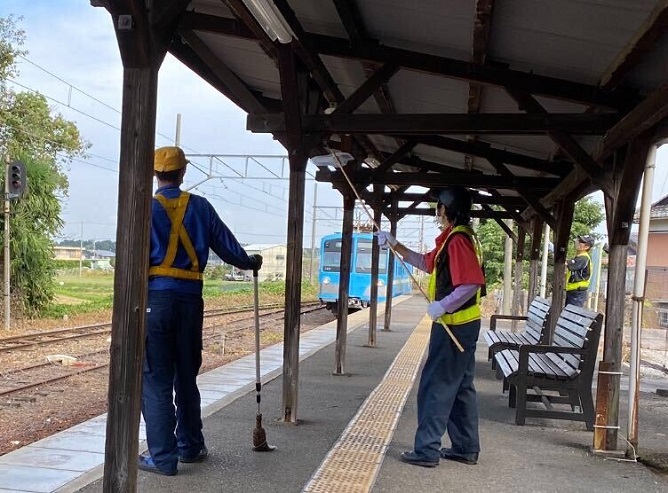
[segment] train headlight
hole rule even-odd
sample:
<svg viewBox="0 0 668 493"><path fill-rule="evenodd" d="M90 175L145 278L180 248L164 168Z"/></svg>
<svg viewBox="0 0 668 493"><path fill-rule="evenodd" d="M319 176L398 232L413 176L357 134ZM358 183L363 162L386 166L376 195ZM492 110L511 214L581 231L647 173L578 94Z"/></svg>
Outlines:
<svg viewBox="0 0 668 493"><path fill-rule="evenodd" d="M377 284L378 287L382 287L386 284L385 283L382 279L378 279Z"/></svg>
<svg viewBox="0 0 668 493"><path fill-rule="evenodd" d="M331 281L329 277L323 277L322 282L322 284L326 285L330 284Z"/></svg>

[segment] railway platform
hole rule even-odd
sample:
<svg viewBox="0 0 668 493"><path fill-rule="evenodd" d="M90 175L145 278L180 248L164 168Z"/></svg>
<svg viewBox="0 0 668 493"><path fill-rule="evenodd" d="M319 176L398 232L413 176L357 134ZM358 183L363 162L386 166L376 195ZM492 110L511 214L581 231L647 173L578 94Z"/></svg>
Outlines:
<svg viewBox="0 0 668 493"><path fill-rule="evenodd" d="M270 443L279 446L272 454L251 452L255 412L253 355L200 376L204 413L204 432L210 456L201 464L181 464L178 476L166 477L139 471L138 488L140 492L310 492L489 491L668 491L668 479L639 463L599 458L588 453L592 436L581 423L546 420L529 420L524 428L514 425L514 415L486 359L486 346L478 344L476 382L480 401L482 453L477 466L442 461L439 467L427 469L400 463L400 452L411 449L416 419L415 384L428 340L430 323L424 316L425 303L419 296L396 298L391 332L378 331L377 348L366 347L368 310L350 316L345 376L333 376L335 321L301 335L299 424L285 424L279 421L281 394L281 369L282 345L273 346L262 351L264 425ZM104 442L104 415L54 436L0 457L0 492L101 492ZM643 448L666 453L665 424L668 417L668 400L651 392L657 386L665 385L665 381L642 384L640 439Z"/></svg>

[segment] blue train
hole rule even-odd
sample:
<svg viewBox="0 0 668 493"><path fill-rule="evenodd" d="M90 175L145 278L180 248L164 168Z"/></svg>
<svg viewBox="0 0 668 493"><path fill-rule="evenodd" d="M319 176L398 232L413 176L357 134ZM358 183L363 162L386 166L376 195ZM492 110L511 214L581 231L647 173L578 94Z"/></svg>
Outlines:
<svg viewBox="0 0 668 493"><path fill-rule="evenodd" d="M373 238L371 233L353 233L351 268L349 287L349 309L361 309L369 306L370 302L371 269L372 263L372 242ZM319 279L319 296L321 303L326 304L328 309L335 310L338 298L340 265L342 238L341 232L322 237L320 256ZM393 296L404 294L412 291L412 280L407 269L396 259L394 265ZM390 253L387 248L381 248L379 260L378 302L386 300L388 262Z"/></svg>

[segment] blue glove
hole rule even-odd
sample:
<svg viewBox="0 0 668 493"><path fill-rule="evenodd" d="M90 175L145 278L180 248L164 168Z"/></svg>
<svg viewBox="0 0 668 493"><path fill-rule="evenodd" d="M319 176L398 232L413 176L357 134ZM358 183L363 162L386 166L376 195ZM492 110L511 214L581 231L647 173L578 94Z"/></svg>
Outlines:
<svg viewBox="0 0 668 493"><path fill-rule="evenodd" d="M373 234L378 238L378 243L380 247L384 247L388 244L394 248L398 242L391 233L383 231L379 231Z"/></svg>
<svg viewBox="0 0 668 493"><path fill-rule="evenodd" d="M441 316L445 314L445 310L439 301L436 301L429 304L427 308L427 313L433 321L438 320Z"/></svg>

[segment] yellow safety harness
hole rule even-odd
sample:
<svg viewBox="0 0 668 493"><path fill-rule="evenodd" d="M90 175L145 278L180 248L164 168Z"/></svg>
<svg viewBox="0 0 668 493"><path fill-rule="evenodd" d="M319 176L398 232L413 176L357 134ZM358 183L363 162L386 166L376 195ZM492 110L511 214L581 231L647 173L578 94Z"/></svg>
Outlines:
<svg viewBox="0 0 668 493"><path fill-rule="evenodd" d="M171 222L171 226L169 240L165 256L162 262L159 266L153 266L149 268L149 276L163 276L188 280L202 280L203 276L199 269L199 263L196 253L189 236L183 224L183 221L189 200L190 194L186 192L182 192L178 198L169 199L158 193L155 198L165 210ZM190 260L191 264L190 269L184 269L173 266L179 244L179 240L185 250Z"/></svg>
<svg viewBox="0 0 668 493"><path fill-rule="evenodd" d="M468 226L454 226L439 249L434 260L434 268L429 280L428 293L431 300L435 302L436 293L437 265L437 260L451 235L455 233L464 233L471 239L479 265L482 266L483 262L482 247L473 230ZM451 314L446 313L436 321L444 325L461 325L481 318L480 302L481 294L481 289L477 289L475 304L457 311Z"/></svg>

